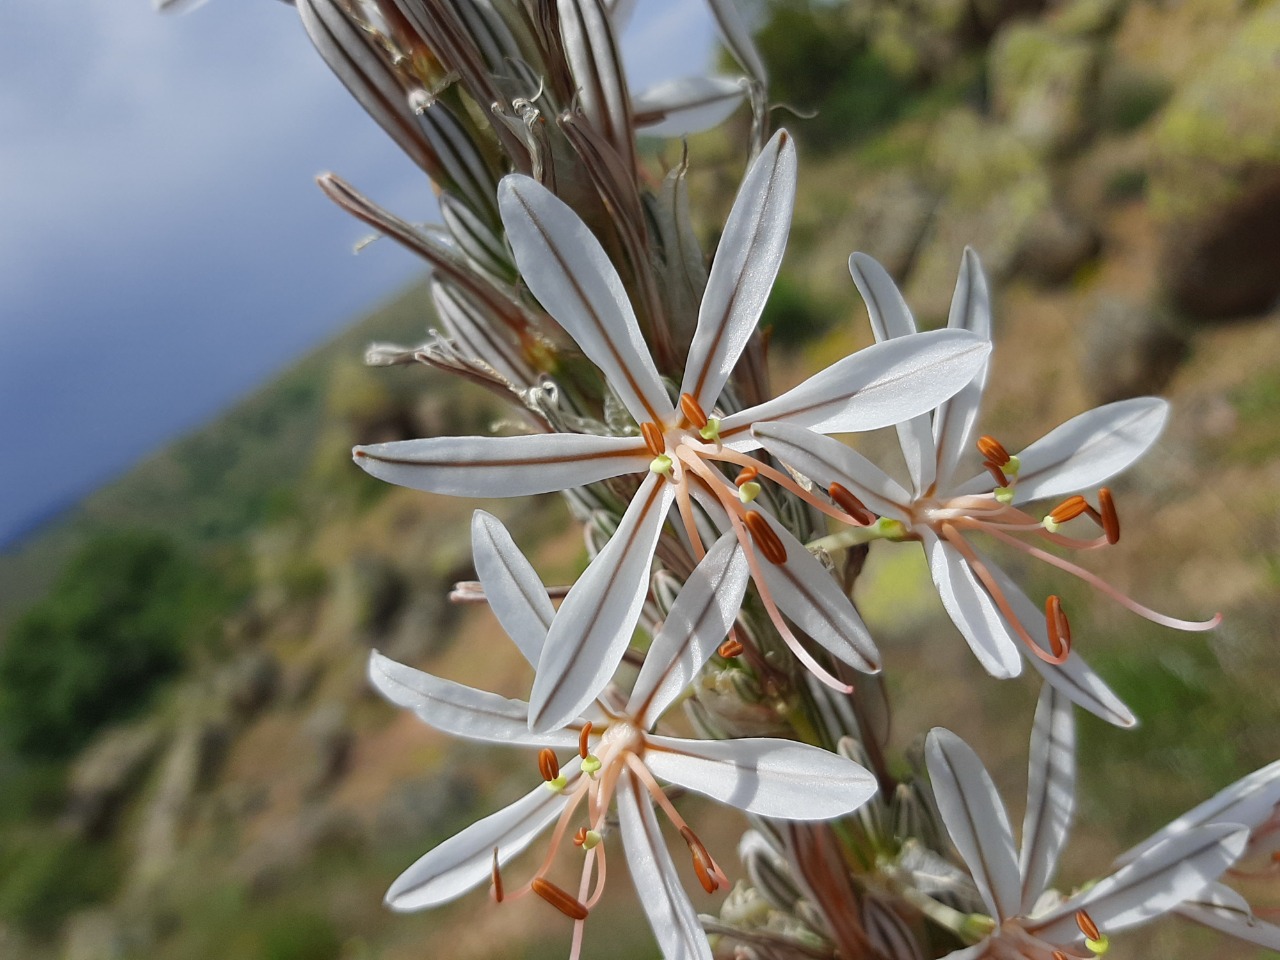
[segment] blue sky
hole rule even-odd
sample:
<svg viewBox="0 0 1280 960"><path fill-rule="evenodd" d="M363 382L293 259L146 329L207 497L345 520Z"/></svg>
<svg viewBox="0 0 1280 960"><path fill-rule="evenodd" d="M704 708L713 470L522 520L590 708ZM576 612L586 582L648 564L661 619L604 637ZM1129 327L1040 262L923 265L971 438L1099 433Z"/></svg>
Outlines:
<svg viewBox="0 0 1280 960"><path fill-rule="evenodd" d="M10 5L0 37L0 435L17 455L0 474L0 543L115 476L161 444L208 419L418 272L421 264L390 244L376 244L356 258L351 248L367 231L323 198L312 179L331 168L410 221L436 218L427 181L357 108L315 55L291 8L269 0L214 0L186 16L157 16L146 0L61 0ZM696 70L708 60L713 31L703 5L687 0L647 0L623 40L629 69L638 85Z"/></svg>

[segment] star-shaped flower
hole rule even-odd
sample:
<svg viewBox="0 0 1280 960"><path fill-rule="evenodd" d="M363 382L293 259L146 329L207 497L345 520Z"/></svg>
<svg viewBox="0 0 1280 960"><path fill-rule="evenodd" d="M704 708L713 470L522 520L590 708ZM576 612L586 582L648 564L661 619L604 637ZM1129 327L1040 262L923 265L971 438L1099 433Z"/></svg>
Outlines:
<svg viewBox="0 0 1280 960"><path fill-rule="evenodd" d="M1270 884L1274 893L1276 876L1280 873L1280 761L1275 761L1237 781L1175 820L1142 843L1116 858L1117 867L1132 862L1156 845L1208 824L1221 823L1241 824L1250 831L1244 853L1228 874L1238 882L1259 881ZM1280 951L1280 925L1261 919L1261 915L1280 916L1273 902L1268 911L1254 910L1239 892L1220 881L1176 907L1177 914L1247 942Z"/></svg>
<svg viewBox="0 0 1280 960"><path fill-rule="evenodd" d="M488 881L498 901L536 893L575 921L573 957L579 953L583 922L600 897L605 877L605 844L609 808L615 801L624 851L640 899L666 958L711 958L709 947L661 834L654 807L655 802L689 845L695 875L709 892L727 882L722 871L658 784L661 779L763 817L822 820L851 812L876 792L875 778L854 762L811 746L777 738L701 741L653 734L656 719L679 697L725 636L737 613L749 577L744 552L731 534L717 541L686 583L649 652L626 702L609 691L571 722L537 734L528 730L528 705L423 673L375 653L370 662L371 681L390 701L413 710L425 723L450 734L496 743L537 748L542 783L524 797L440 844L412 865L390 888L386 900L394 909L411 910L442 904ZM554 613L544 587L500 522L478 511L472 525L477 573L492 609L528 661L537 663ZM514 889L505 883L501 868L550 828L550 849L528 882ZM581 881L576 892L566 891L548 879L556 854L570 836L583 853Z"/></svg>
<svg viewBox="0 0 1280 960"><path fill-rule="evenodd" d="M947 611L986 670L996 677L1011 677L1021 672L1020 645L1040 672L1078 704L1113 723L1130 727L1135 721L1129 710L1071 648L1069 626L1057 597L1051 597L1043 614L1001 570L970 544L969 536L979 531L1076 576L1133 611L1155 622L1185 630L1209 629L1219 621L1191 622L1167 617L1133 601L1098 576L1026 540L1085 550L1116 542L1120 526L1108 489L1099 489L1097 509L1080 496L1068 497L1043 520L1027 514L1022 505L1091 489L1135 462L1155 442L1167 417L1167 403L1155 397L1138 398L1105 405L1072 418L1013 457L994 439L983 436L976 444L987 459L981 474L958 479L958 465L971 440L987 375L986 363L972 382L931 414L902 422L896 427L912 483L909 491L862 456L837 441L785 422L760 424L752 431L767 450L828 490L834 502L884 518L870 531L850 531L853 540L873 535L918 540L927 554L932 577ZM867 304L877 342L892 343L915 334L915 322L896 285L880 265L862 254L852 255L849 268ZM991 320L988 288L975 252L966 249L950 313L948 328L968 331L990 342ZM1061 536L1058 527L1081 514L1093 517L1103 535L1086 541Z"/></svg>
<svg viewBox="0 0 1280 960"><path fill-rule="evenodd" d="M703 499L723 514L744 550L769 615L785 640L826 682L846 690L808 655L782 617L821 627L806 632L832 655L861 670L878 670L875 648L857 614L822 566L751 502L760 489L754 478L768 479L844 521L849 515L802 489L786 474L746 455L759 446L750 429L757 423L779 421L827 433L873 430L932 409L974 377L990 345L965 331L940 331L899 338L849 356L775 399L720 417L715 406L759 318L781 261L795 197L795 155L791 139L780 130L750 169L731 212L708 279L677 402L672 402L646 345L618 274L590 230L569 207L529 177L509 176L502 181L499 201L504 224L522 275L534 295L596 365L637 425L636 436L562 434L504 437L433 438L355 448L356 463L382 479L431 492L481 497L517 496L572 488L626 474L645 475L615 532L565 600L548 638L531 698L530 728L544 732L569 722L605 686L622 657L641 611L653 554L673 502L696 558L703 552L693 501ZM741 489L722 472L730 466L740 470Z"/></svg>
<svg viewBox="0 0 1280 960"><path fill-rule="evenodd" d="M926 763L943 822L972 876L988 915L968 918L963 931L979 942L949 954L946 960L1067 960L1105 953L1110 933L1148 921L1200 895L1242 854L1249 831L1237 823L1196 826L1167 837L1157 834L1130 863L1066 900L1046 891L1070 828L1074 798L1074 729L1071 703L1051 685L1045 686L1036 715L1031 742L1028 797L1020 852L1016 852L1008 815L984 766L973 751L953 733L936 727L926 740Z"/></svg>

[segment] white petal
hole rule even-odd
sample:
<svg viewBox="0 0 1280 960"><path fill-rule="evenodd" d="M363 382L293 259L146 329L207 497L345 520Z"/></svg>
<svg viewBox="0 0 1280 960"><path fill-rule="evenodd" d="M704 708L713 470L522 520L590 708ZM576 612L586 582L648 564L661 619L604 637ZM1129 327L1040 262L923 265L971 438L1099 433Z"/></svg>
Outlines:
<svg viewBox="0 0 1280 960"><path fill-rule="evenodd" d="M601 692L620 662L634 631L648 588L651 560L673 496L673 487L661 475L650 473L632 500L615 533L566 596L550 629L532 689L530 725L534 731L549 731L570 721Z"/></svg>
<svg viewBox="0 0 1280 960"><path fill-rule="evenodd" d="M693 906L679 879L655 816L651 799L634 775L628 771L619 783L616 796L619 821L625 853L635 889L665 960L711 960L710 948Z"/></svg>
<svg viewBox="0 0 1280 960"><path fill-rule="evenodd" d="M742 80L720 77L694 76L661 83L632 97L633 121L648 135L664 137L678 137L712 128L728 118L744 99L746 90Z"/></svg>
<svg viewBox="0 0 1280 960"><path fill-rule="evenodd" d="M909 308L892 278L879 262L866 254L855 252L849 258L849 271L867 307L870 321L876 343L916 333L917 327Z"/></svg>
<svg viewBox="0 0 1280 960"><path fill-rule="evenodd" d="M1077 910L1085 909L1103 933L1145 922L1200 894L1238 858L1247 842L1248 830L1235 824L1214 824L1187 832L1157 845L1131 863L1026 927L1035 935L1051 943L1068 944L1082 939L1074 918Z"/></svg>
<svg viewBox="0 0 1280 960"><path fill-rule="evenodd" d="M1037 707L1031 739L1028 781L1028 798L1023 827L1019 863L1022 880L1022 913L1029 913L1052 877L1071 825L1074 803L1075 769L1075 729L1072 703L1051 685L1044 684Z"/></svg>
<svg viewBox="0 0 1280 960"><path fill-rule="evenodd" d="M1157 843L1197 826L1213 823L1238 823L1255 830L1272 817L1280 803L1280 760L1274 762L1242 778L1176 819L1149 838L1118 857L1117 864L1127 863Z"/></svg>
<svg viewBox="0 0 1280 960"><path fill-rule="evenodd" d="M737 450L756 449L758 444L748 433L751 424L768 421L784 421L823 433L856 432L888 426L933 409L972 379L990 351L990 344L964 332L942 330L912 335L868 347L838 362L779 397L725 418L720 433L726 444Z"/></svg>
<svg viewBox="0 0 1280 960"><path fill-rule="evenodd" d="M489 606L503 628L515 643L526 660L536 667L555 611L544 585L501 521L486 512L478 510L472 516L472 540L474 564Z"/></svg>
<svg viewBox="0 0 1280 960"><path fill-rule="evenodd" d="M1065 694L1072 702L1109 723L1122 727L1136 726L1137 720L1129 709L1088 665L1074 649L1063 664L1051 664L1028 652L1027 659L1043 678ZM1021 624L1042 649L1051 650L1044 614L998 566L986 564Z"/></svg>
<svg viewBox="0 0 1280 960"><path fill-rule="evenodd" d="M782 260L793 211L796 181L796 161L794 143L785 131L778 131L749 169L731 211L709 275L680 392L691 394L705 410L711 410L760 318Z"/></svg>
<svg viewBox="0 0 1280 960"><path fill-rule="evenodd" d="M538 301L570 335L602 373L637 422L667 422L674 411L662 385L620 278L598 241L573 210L531 178L509 174L499 185L499 206L521 274Z"/></svg>
<svg viewBox="0 0 1280 960"><path fill-rule="evenodd" d="M783 564L776 565L761 557L760 567L778 609L811 639L838 659L860 671L874 673L880 670L880 656L868 630L850 600L830 573L796 538L771 516L760 511L782 542L788 556Z"/></svg>
<svg viewBox="0 0 1280 960"><path fill-rule="evenodd" d="M505 863L522 851L559 816L569 798L569 790L554 792L541 782L535 789L507 807L477 822L439 845L422 857L398 877L386 894L386 904L397 911L411 911L445 903L486 882L492 875L493 850L497 847L499 865ZM562 770L572 784L579 776L576 758Z"/></svg>
<svg viewBox="0 0 1280 960"><path fill-rule="evenodd" d="M571 747L577 745L577 733L569 728L536 735L528 730L528 704L443 679L394 661L375 651L371 655L368 670L369 679L375 688L392 703L411 710L426 724L447 734L489 742L512 745Z"/></svg>
<svg viewBox="0 0 1280 960"><path fill-rule="evenodd" d="M407 440L356 447L352 454L355 462L369 473L388 482L433 493L474 497L510 497L565 490L627 473L646 471L652 458L639 439L623 437L604 437L576 434L547 434L509 437L454 437Z"/></svg>
<svg viewBox="0 0 1280 960"><path fill-rule="evenodd" d="M932 578L948 614L960 631L985 670L995 678L1009 678L1020 674L1022 666L1018 645L991 597L955 546L929 532L923 535Z"/></svg>
<svg viewBox="0 0 1280 960"><path fill-rule="evenodd" d="M1005 808L987 771L971 748L952 732L935 727L926 738L926 763L941 816L954 844L964 860L992 917L1001 922L1020 913L1021 887L1011 826Z"/></svg>
<svg viewBox="0 0 1280 960"><path fill-rule="evenodd" d="M778 819L826 820L854 811L876 793L877 781L868 771L852 761L819 748L782 739L694 740L649 736L644 761L655 776L750 813Z"/></svg>
<svg viewBox="0 0 1280 960"><path fill-rule="evenodd" d="M1214 884L1191 901L1186 901L1175 909L1178 914L1249 943L1280 951L1280 927L1257 918L1247 903L1238 893L1220 884Z"/></svg>
<svg viewBox="0 0 1280 960"><path fill-rule="evenodd" d="M822 486L828 487L834 482L844 486L875 514L908 523L912 497L901 486L863 456L841 442L805 428L785 423L761 423L752 428L752 433L768 452Z"/></svg>
<svg viewBox="0 0 1280 960"><path fill-rule="evenodd" d="M747 73L762 86L767 84L767 72L752 39L751 34L736 5L736 0L708 0L708 4L727 48Z"/></svg>
<svg viewBox="0 0 1280 960"><path fill-rule="evenodd" d="M989 362L984 364L971 382L952 398L939 406L933 420L934 440L936 451L936 476L941 489L949 487L962 455L969 446L990 367ZM948 328L965 330L991 342L991 308L988 284L978 256L973 249L966 247L951 306Z"/></svg>
<svg viewBox="0 0 1280 960"><path fill-rule="evenodd" d="M867 307L875 341L879 342L916 333L916 325L908 306L888 272L874 259L862 253L853 253L849 260L850 273ZM916 496L920 496L934 483L935 453L929 417L922 415L898 423L896 430Z"/></svg>
<svg viewBox="0 0 1280 960"><path fill-rule="evenodd" d="M1151 447L1160 434L1168 415L1168 404L1159 398L1143 397L1112 403L1083 413L1061 425L1018 454L1021 466L1015 487L1014 503L1061 496L1096 486L1129 466ZM980 478L977 492L990 487L990 480ZM971 492L969 483L963 491Z"/></svg>
<svg viewBox="0 0 1280 960"><path fill-rule="evenodd" d="M651 645L632 691L626 713L637 718L643 728L648 729L688 686L725 637L740 608L749 577L747 560L731 530L715 543L684 584L658 635Z"/></svg>

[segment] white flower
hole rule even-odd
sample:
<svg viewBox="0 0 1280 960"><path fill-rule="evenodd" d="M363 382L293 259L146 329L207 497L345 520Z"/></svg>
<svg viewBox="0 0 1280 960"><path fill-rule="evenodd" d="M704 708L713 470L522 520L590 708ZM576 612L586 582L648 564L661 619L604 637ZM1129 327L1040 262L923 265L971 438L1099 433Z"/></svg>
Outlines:
<svg viewBox="0 0 1280 960"><path fill-rule="evenodd" d="M1241 824L1250 830L1245 852L1229 873L1238 880L1262 880L1274 885L1280 866L1277 854L1280 842L1280 761L1275 761L1239 780L1175 820L1142 843L1117 858L1116 865L1129 864L1159 843L1208 824L1225 823ZM1179 915L1256 945L1280 951L1280 926L1260 919L1242 895L1219 881L1175 908Z"/></svg>
<svg viewBox="0 0 1280 960"><path fill-rule="evenodd" d="M673 404L650 355L619 277L596 238L572 210L531 178L509 175L500 186L500 207L511 246L530 290L600 370L639 428L639 436L552 435L423 439L355 448L356 463L382 479L431 492L480 497L517 496L572 488L625 474L646 475L613 536L569 594L551 630L531 698L531 729L545 731L566 723L600 692L620 661L641 611L654 550L673 502L695 555L704 551L692 504L698 499L735 531L772 621L788 644L827 683L846 690L807 654L783 619L785 613L835 657L861 670L878 670L875 647L848 599L816 560L764 513L749 505L751 486L739 490L721 470L729 465L774 482L840 519L849 516L801 489L788 475L745 455L759 446L750 429L759 422L780 421L830 434L880 428L931 409L974 377L990 346L965 331L941 331L900 338L851 355L774 400L722 417L715 416L717 401L760 316L783 255L794 200L795 156L791 139L780 130L750 169L731 213L708 280L679 393L681 402Z"/></svg>
<svg viewBox="0 0 1280 960"><path fill-rule="evenodd" d="M926 763L944 824L974 880L989 916L969 919L964 932L984 934L976 944L950 953L946 960L1056 960L1091 956L1105 952L1110 933L1145 922L1199 896L1240 856L1249 832L1241 825L1220 823L1192 827L1174 835L1157 837L1126 865L1065 901L1045 893L1070 827L1074 794L1074 731L1070 702L1051 685L1044 686L1032 733L1028 796L1021 851L1017 853L1008 815L982 762L960 738L939 727L930 732L926 742ZM1042 904L1058 900L1046 910Z"/></svg>
<svg viewBox="0 0 1280 960"><path fill-rule="evenodd" d="M1094 487L1135 462L1155 442L1167 417L1167 403L1151 396L1109 404L1076 416L1011 458L993 438L982 437L977 444L989 461L977 476L957 479L957 468L972 437L987 374L986 363L972 382L931 414L901 422L896 428L913 487L909 491L844 444L787 423L760 424L753 432L765 448L801 473L829 488L836 503L850 502L882 517L875 532L892 538L919 540L928 557L932 577L947 611L986 670L996 677L1012 677L1021 671L1020 646L1037 669L1078 704L1113 723L1130 727L1135 721L1129 710L1071 648L1069 627L1057 597L1051 597L1043 614L1002 571L970 544L968 536L979 531L1076 576L1133 611L1156 622L1186 630L1209 629L1219 621L1178 621L1141 606L1089 571L1025 541L1031 536L1065 548L1093 549L1118 540L1119 524L1108 490L1099 490L1099 509L1077 496L1068 498L1042 521L1019 508L1030 501L1059 497ZM915 323L904 300L886 271L868 256L853 254L849 269L867 304L877 341L889 343L915 334ZM988 288L975 252L966 249L950 313L948 328L969 331L990 342L991 322ZM1059 526L1084 513L1102 527L1102 535L1086 542L1058 534Z"/></svg>
<svg viewBox="0 0 1280 960"><path fill-rule="evenodd" d="M655 802L688 843L696 877L710 892L726 882L723 873L657 783L661 779L761 816L789 819L828 819L854 810L876 791L875 779L857 764L811 746L778 739L699 741L653 734L654 722L679 696L725 636L736 615L748 578L745 556L731 534L716 542L687 582L653 644L626 704L609 692L572 721L544 732L530 733L527 704L441 679L373 654L370 665L371 682L394 703L412 709L426 723L448 733L489 742L538 748L543 781L530 794L440 844L412 865L390 888L386 902L397 910L411 910L442 904L489 880L499 901L536 893L575 920L573 956L578 955L583 921L601 894L605 875L605 835L610 804L616 802L624 852L640 899L666 958L711 958L708 945L662 837L654 809ZM484 593L500 622L531 664L538 662L553 612L543 585L498 520L478 511L473 522L473 548ZM530 880L515 889L503 881L501 867L551 828L550 848ZM558 852L570 836L582 851L582 879L577 892L564 891L546 878Z"/></svg>

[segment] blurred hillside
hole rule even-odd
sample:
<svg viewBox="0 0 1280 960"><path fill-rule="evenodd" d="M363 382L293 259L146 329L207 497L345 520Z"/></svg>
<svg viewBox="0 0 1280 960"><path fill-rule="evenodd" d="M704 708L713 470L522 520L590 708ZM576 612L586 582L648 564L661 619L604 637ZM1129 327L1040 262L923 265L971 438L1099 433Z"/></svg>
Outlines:
<svg viewBox="0 0 1280 960"><path fill-rule="evenodd" d="M788 258L768 313L780 386L871 339L845 265L852 249L876 255L899 280L923 324L943 323L964 244L982 254L996 294L998 352L982 428L1016 449L1083 408L1154 391L1173 399L1175 419L1155 453L1116 484L1125 539L1085 563L1144 602L1178 616L1226 615L1213 635L1164 631L1013 557L1033 594L1062 593L1080 649L1144 720L1139 731L1115 731L1085 719L1081 826L1061 881L1067 885L1101 874L1113 854L1243 773L1275 758L1280 730L1274 646L1280 627L1280 235L1280 2L1069 0L889 0L831 5L780 0L759 38L781 101L809 120L778 115L801 139L800 196ZM527 786L531 769L441 738L371 695L362 673L372 647L454 679L522 697L530 680L523 666L493 654L505 640L485 611L448 605L447 586L469 576L466 502L379 485L349 464L352 442L485 430L500 411L488 398L422 368L364 368L359 361L368 340L421 341L429 323L422 288L411 289L218 421L143 465L0 563L0 711L10 735L0 757L0 956L78 960L409 960L449 947L450 958L563 956L567 931L528 901L492 908L481 894L433 914L394 917L379 905L383 889L419 853ZM971 739L1013 797L1021 794L1033 684L982 677L929 589L915 548L885 544L875 549L856 595L885 652L899 742L940 723ZM491 501L551 582L571 575L585 556L558 500L542 497L540 509ZM1250 955L1221 939L1170 923L1146 942L1124 941L1124 957L1209 960ZM693 186L727 206L737 175L730 132L690 143ZM588 935L586 956L654 956L636 910L619 909ZM871 437L864 449L892 464L892 439ZM735 824L716 830L729 869Z"/></svg>

